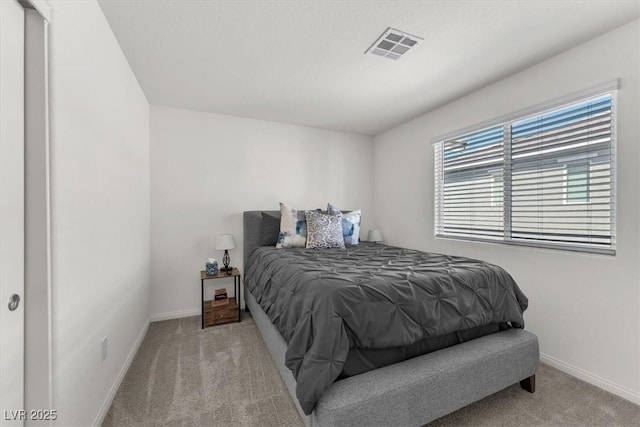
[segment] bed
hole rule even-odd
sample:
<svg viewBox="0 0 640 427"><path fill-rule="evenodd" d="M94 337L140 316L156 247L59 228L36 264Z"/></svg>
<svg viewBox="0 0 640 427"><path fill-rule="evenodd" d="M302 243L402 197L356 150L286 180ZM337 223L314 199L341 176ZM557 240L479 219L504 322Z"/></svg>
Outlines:
<svg viewBox="0 0 640 427"><path fill-rule="evenodd" d="M529 392L533 392L539 357L538 342L535 335L523 329L522 311L526 308L527 300L506 272L498 267L472 260L366 243L342 251L332 250L277 249L262 246L263 213L278 218L280 211L246 211L244 215L244 267L245 301L305 424L314 426L345 425L422 425L518 382ZM448 282L454 280L465 285L467 296L448 294ZM438 321L424 317L424 312L438 312ZM394 287L386 287L389 279L398 282ZM472 277L468 273L479 269L481 274ZM445 291L433 292L434 283ZM422 284L424 280L432 282L428 287ZM471 301L466 308L460 301ZM430 336L417 341L421 334Z"/></svg>

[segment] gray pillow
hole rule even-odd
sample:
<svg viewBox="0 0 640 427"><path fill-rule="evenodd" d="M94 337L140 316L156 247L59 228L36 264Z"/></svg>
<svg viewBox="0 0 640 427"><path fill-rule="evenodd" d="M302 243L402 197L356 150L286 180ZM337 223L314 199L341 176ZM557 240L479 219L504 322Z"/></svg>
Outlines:
<svg viewBox="0 0 640 427"><path fill-rule="evenodd" d="M342 230L342 214L334 215L330 215L312 211L305 211L307 230L306 248L337 248L344 249L345 245Z"/></svg>
<svg viewBox="0 0 640 427"><path fill-rule="evenodd" d="M280 230L280 226L281 220L279 217L263 212L262 213L262 227L261 246L275 246L277 242Z"/></svg>

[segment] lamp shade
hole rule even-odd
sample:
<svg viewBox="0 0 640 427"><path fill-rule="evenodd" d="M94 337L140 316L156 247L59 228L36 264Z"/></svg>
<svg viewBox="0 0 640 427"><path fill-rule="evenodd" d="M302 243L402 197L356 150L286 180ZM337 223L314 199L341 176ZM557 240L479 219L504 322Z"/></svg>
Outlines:
<svg viewBox="0 0 640 427"><path fill-rule="evenodd" d="M221 234L217 237L216 242L216 249L218 250L222 250L235 249L236 245L232 234Z"/></svg>
<svg viewBox="0 0 640 427"><path fill-rule="evenodd" d="M368 233L368 241L372 242L376 242L383 241L383 237L381 231L378 229L370 229Z"/></svg>

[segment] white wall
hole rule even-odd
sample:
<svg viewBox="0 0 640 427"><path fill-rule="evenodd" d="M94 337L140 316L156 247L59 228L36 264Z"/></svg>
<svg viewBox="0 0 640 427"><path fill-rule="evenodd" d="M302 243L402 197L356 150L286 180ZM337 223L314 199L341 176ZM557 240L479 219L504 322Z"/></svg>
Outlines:
<svg viewBox="0 0 640 427"><path fill-rule="evenodd" d="M233 233L238 248L230 252L232 265L242 267L242 212L246 210L278 210L280 200L300 209L323 207L330 201L342 209L363 209L363 234L374 222L372 210L372 175L373 153L372 138L363 136L304 127L165 107L152 106L151 111L151 168L152 278L151 311L153 320L200 314L200 286L199 273L208 257L214 257L220 261L223 253L215 250L215 238L220 233Z"/></svg>
<svg viewBox="0 0 640 427"><path fill-rule="evenodd" d="M50 30L50 122L52 225L53 408L59 411L58 426L85 426L100 422L110 403L110 399L149 320L150 225L149 114L149 106L97 3L93 1L54 2ZM108 358L101 363L100 340L108 336Z"/></svg>
<svg viewBox="0 0 640 427"><path fill-rule="evenodd" d="M640 191L639 96L640 92L639 47L639 22L635 21L595 39L375 137L374 198L377 222L389 243L431 251L471 256L501 265L510 272L530 299L530 307L525 314L526 327L538 335L544 360L628 399L640 402L640 247L639 243ZM492 119L600 84L619 77L621 86L618 99L618 172L617 255L613 257L528 248L433 239L433 157L432 140L440 135Z"/></svg>

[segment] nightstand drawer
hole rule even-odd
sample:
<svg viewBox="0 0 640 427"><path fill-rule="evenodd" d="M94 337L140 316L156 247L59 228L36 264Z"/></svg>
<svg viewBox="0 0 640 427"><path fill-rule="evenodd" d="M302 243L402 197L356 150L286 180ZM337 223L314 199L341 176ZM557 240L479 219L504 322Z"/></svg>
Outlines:
<svg viewBox="0 0 640 427"><path fill-rule="evenodd" d="M238 305L235 298L229 298L228 304L214 307L213 304L213 300L207 300L204 304L204 327L238 321L239 311Z"/></svg>

